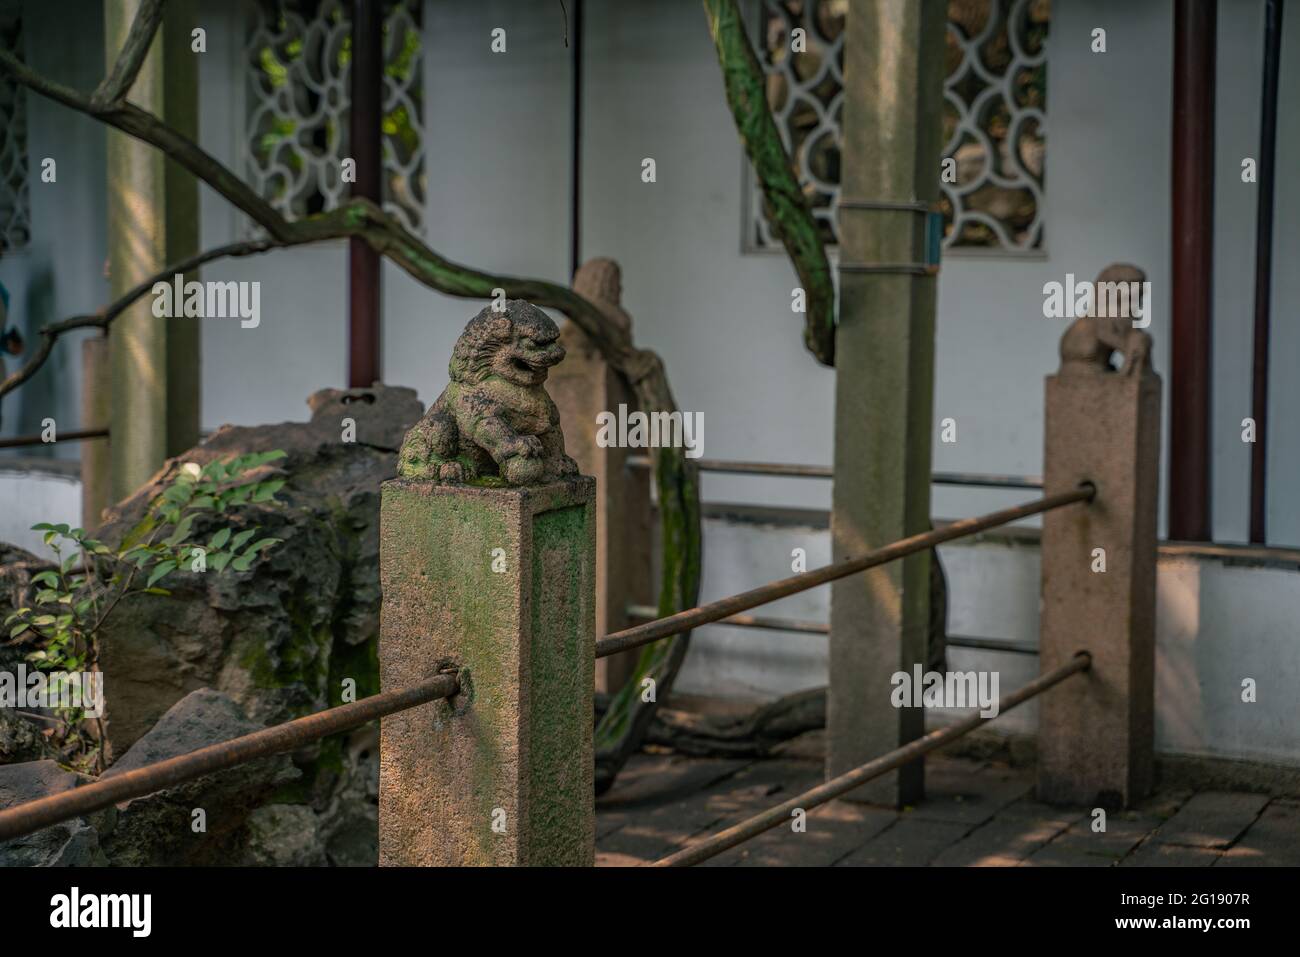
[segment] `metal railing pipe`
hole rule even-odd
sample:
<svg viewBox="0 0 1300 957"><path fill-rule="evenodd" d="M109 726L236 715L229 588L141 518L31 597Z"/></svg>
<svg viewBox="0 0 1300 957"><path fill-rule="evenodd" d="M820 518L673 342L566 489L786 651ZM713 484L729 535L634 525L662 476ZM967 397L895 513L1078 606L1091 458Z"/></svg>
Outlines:
<svg viewBox="0 0 1300 957"><path fill-rule="evenodd" d="M91 429L89 430L70 431L60 434L56 433L56 438L48 442L39 434L28 435L0 438L0 449L17 448L45 445L53 445L59 442L89 440L109 437L109 429Z"/></svg>
<svg viewBox="0 0 1300 957"><path fill-rule="evenodd" d="M946 526L900 540L856 558L849 559L772 582L748 591L611 634L597 641L595 655L599 658L643 645L706 624L713 623L747 610L930 548L936 545L1036 514L1079 502L1091 500L1096 493L1096 487L1086 481L1078 488L977 517L959 520Z"/></svg>
<svg viewBox="0 0 1300 957"><path fill-rule="evenodd" d="M386 692L309 715L88 784L0 811L0 841L28 834L39 829L249 761L297 749L316 740L431 701L456 695L459 685L455 674L443 673L405 689Z"/></svg>
<svg viewBox="0 0 1300 957"><path fill-rule="evenodd" d="M964 735L985 722L993 720L998 716L984 717L977 713L953 725L937 730L733 826L655 862L652 866L661 867L691 866L713 857L790 819L796 809L808 811L851 791L862 784L897 768ZM1087 670L1091 664L1091 655L1081 651L1065 664L1035 679L999 700L999 715L1038 695L1072 675Z"/></svg>
<svg viewBox="0 0 1300 957"><path fill-rule="evenodd" d="M803 464L754 462L699 458L695 464L701 471L710 472L804 478L832 479L834 475L832 467ZM949 472L935 471L931 478L933 484L974 487L1040 489L1044 486L1041 476L966 472ZM627 465L634 468L651 468L651 457L644 455L628 456Z"/></svg>

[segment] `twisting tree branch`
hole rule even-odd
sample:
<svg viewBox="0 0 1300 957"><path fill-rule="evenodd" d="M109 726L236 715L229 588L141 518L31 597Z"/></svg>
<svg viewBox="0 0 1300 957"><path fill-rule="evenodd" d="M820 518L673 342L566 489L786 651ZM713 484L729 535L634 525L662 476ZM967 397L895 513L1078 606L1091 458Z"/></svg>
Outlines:
<svg viewBox="0 0 1300 957"><path fill-rule="evenodd" d="M98 108L103 108L124 100L133 85L151 45L162 18L163 0L143 0L124 45L109 74L100 84L92 96L90 101Z"/></svg>
<svg viewBox="0 0 1300 957"><path fill-rule="evenodd" d="M735 0L704 0L705 10L723 74L725 91L741 140L757 176L770 211L772 224L783 244L806 293L805 345L823 365L834 366L835 326L835 298L829 263L815 218L810 211L767 103L764 72L754 53Z"/></svg>
<svg viewBox="0 0 1300 957"><path fill-rule="evenodd" d="M642 409L649 413L678 411L661 360L654 352L635 348L628 331L608 320L600 310L570 288L542 280L496 275L475 270L443 258L371 201L357 198L331 212L290 222L242 180L186 136L126 99L160 22L160 0L145 0L132 24L121 53L110 74L91 97L40 76L7 51L0 51L0 70L30 90L101 121L159 149L250 217L269 233L267 240L223 246L174 265L139 285L95 315L75 317L42 329L42 346L34 358L0 386L0 396L30 378L48 356L58 338L71 329L92 326L107 328L113 319L165 277L225 256L251 255L271 249L358 236L427 287L456 297L491 298L498 287L508 295L562 311L593 341L608 363L628 381ZM662 538L660 614L668 615L692 606L698 601L701 563L700 512L697 469L680 448L654 449ZM647 676L655 679L658 700L665 696L687 651L689 632L646 646L631 681L616 697L596 729L598 787L607 787L641 740L657 706L640 700L640 681Z"/></svg>

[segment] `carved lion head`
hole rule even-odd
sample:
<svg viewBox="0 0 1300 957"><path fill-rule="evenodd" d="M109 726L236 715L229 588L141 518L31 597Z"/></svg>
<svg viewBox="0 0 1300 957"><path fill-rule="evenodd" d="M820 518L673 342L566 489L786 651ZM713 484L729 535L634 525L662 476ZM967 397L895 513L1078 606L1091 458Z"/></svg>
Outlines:
<svg viewBox="0 0 1300 957"><path fill-rule="evenodd" d="M564 359L565 349L558 343L559 331L555 323L541 310L524 300L507 300L499 313L491 306L486 307L469 322L456 344L449 367L451 380L473 384L481 382L493 375L522 387L538 386L546 380L550 367Z"/></svg>

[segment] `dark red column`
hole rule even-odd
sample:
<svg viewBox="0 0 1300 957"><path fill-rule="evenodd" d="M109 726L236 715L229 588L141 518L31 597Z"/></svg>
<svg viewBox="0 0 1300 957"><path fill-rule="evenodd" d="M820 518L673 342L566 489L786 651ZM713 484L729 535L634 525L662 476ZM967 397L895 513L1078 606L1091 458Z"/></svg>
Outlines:
<svg viewBox="0 0 1300 957"><path fill-rule="evenodd" d="M350 155L356 162L356 182L352 184L351 195L381 203L382 177L381 113L382 109L382 3L378 0L355 0L353 5L352 34L350 130ZM348 383L351 388L369 386L380 379L380 341L381 307L380 257L364 240L353 238L349 240L349 308Z"/></svg>
<svg viewBox="0 0 1300 957"><path fill-rule="evenodd" d="M1177 540L1206 541L1211 539L1210 477L1211 375L1211 310L1213 247L1214 151L1217 0L1176 0L1174 26L1173 122L1172 149L1172 341L1171 346L1168 538Z"/></svg>

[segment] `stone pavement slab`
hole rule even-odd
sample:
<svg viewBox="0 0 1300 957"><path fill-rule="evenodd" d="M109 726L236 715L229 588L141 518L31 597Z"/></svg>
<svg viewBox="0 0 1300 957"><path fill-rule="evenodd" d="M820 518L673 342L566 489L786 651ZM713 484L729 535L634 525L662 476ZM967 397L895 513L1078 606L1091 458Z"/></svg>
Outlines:
<svg viewBox="0 0 1300 957"><path fill-rule="evenodd" d="M806 830L796 833L790 824L782 824L768 832L720 855L708 863L717 866L830 866L896 822L897 812L884 808L842 801L834 801L811 810L806 817Z"/></svg>
<svg viewBox="0 0 1300 957"><path fill-rule="evenodd" d="M1227 848L1253 824L1269 801L1268 796L1241 792L1204 791L1193 795L1156 833L1153 838L1158 843L1220 849Z"/></svg>
<svg viewBox="0 0 1300 957"><path fill-rule="evenodd" d="M932 862L933 866L1015 866L1068 829L1079 817L1079 812L1059 809L1029 801L1022 801L1009 806L936 856Z"/></svg>
<svg viewBox="0 0 1300 957"><path fill-rule="evenodd" d="M1291 802L1275 801L1267 806L1259 817L1226 853L1216 861L1216 866L1279 866L1300 867L1300 805Z"/></svg>
<svg viewBox="0 0 1300 957"><path fill-rule="evenodd" d="M1092 813L1086 813L1064 832L1029 856L1025 862L1029 866L1112 866L1129 853L1154 831L1162 822L1162 818L1137 812L1108 812L1105 831L1094 833Z"/></svg>
<svg viewBox="0 0 1300 957"><path fill-rule="evenodd" d="M970 825L946 821L927 820L904 812L895 824L867 842L862 847L836 862L836 866L926 866L945 848L959 840L970 830Z"/></svg>
<svg viewBox="0 0 1300 957"><path fill-rule="evenodd" d="M1300 801L1241 792L1172 790L1151 795L1131 810L1108 812L1105 832L1093 833L1091 807L1058 808L1033 800L1033 771L986 761L939 757L927 762L927 800L905 811L839 800L809 811L806 832L795 833L787 822L707 862L705 866L1193 866L1300 865ZM604 866L633 866L652 862L822 783L825 774L821 762L786 757L766 760L697 759L673 755L638 755L614 788L597 802L597 864Z"/></svg>

